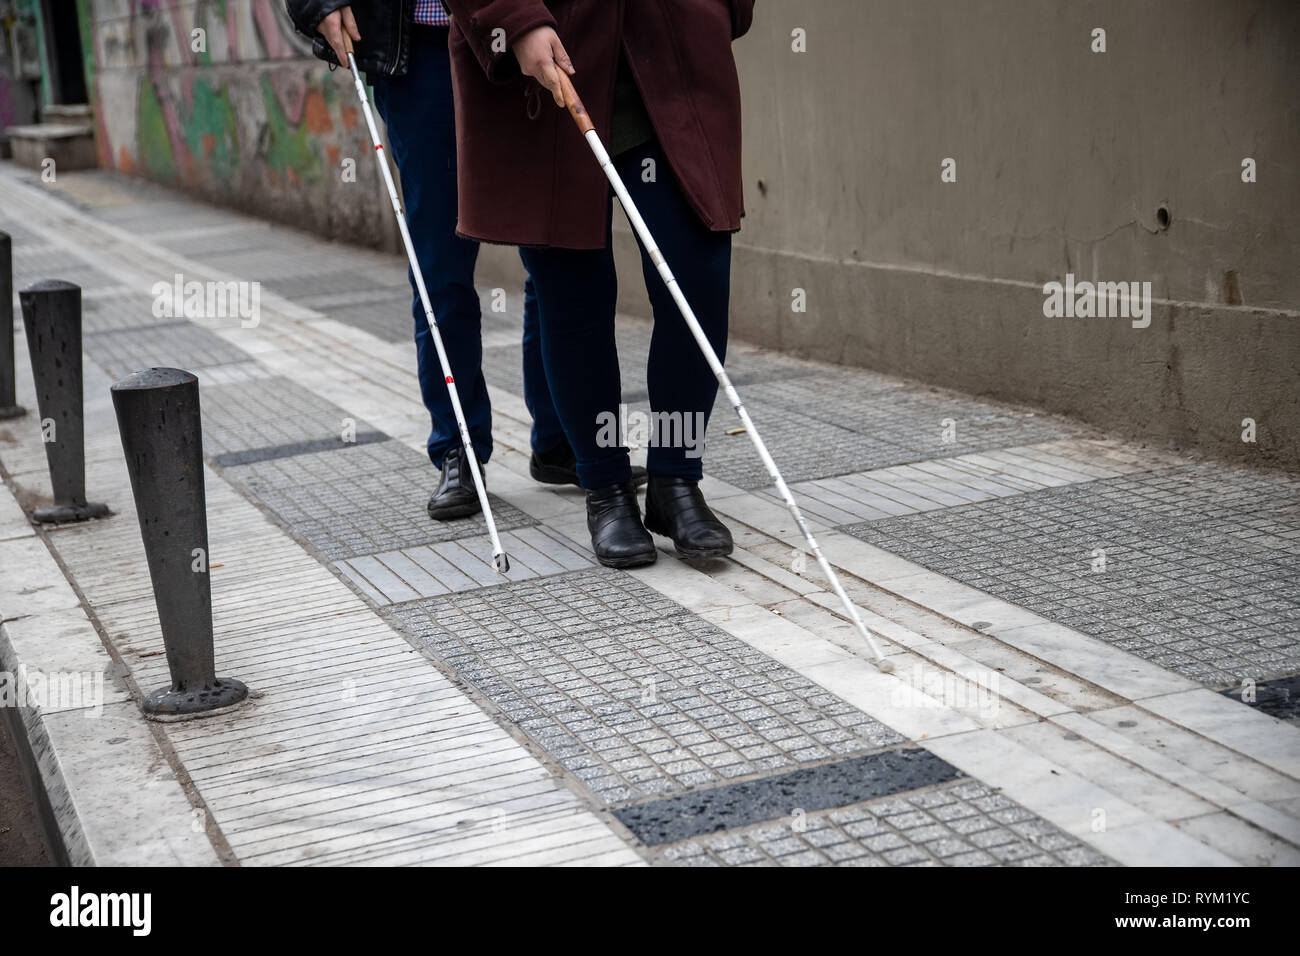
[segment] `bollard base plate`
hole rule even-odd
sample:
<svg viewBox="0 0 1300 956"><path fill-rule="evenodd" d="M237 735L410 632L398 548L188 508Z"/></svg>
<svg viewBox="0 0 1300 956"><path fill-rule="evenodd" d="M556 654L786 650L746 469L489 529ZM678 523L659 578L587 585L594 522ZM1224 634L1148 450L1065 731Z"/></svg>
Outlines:
<svg viewBox="0 0 1300 956"><path fill-rule="evenodd" d="M58 523L77 522L95 518L107 516L109 512L108 506L100 503L87 502L79 504L58 504L36 509L33 513L33 517L38 521L44 523Z"/></svg>
<svg viewBox="0 0 1300 956"><path fill-rule="evenodd" d="M0 420L7 420L21 417L27 414L27 410L23 407L18 405L12 406L0 406Z"/></svg>
<svg viewBox="0 0 1300 956"><path fill-rule="evenodd" d="M162 722L175 722L217 715L231 711L247 700L248 688L241 682L231 678L217 678L213 683L202 688L193 690L176 690L171 687L163 688L148 695L141 706L146 719Z"/></svg>

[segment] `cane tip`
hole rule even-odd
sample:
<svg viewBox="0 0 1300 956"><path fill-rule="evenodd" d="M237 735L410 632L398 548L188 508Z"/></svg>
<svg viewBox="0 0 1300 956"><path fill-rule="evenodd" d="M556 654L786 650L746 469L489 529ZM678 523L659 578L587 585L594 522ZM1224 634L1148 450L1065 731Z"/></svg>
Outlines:
<svg viewBox="0 0 1300 956"><path fill-rule="evenodd" d="M893 673L895 669L893 663L883 658L876 662L877 669L882 673L888 674Z"/></svg>
<svg viewBox="0 0 1300 956"><path fill-rule="evenodd" d="M498 573L504 574L509 572L510 568L510 564L506 554L503 552L498 554L494 555L494 565Z"/></svg>

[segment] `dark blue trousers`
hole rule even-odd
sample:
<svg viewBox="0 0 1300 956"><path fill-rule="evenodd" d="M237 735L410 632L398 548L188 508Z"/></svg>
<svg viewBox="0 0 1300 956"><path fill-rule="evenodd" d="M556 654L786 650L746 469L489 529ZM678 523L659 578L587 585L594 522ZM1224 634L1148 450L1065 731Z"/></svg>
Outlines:
<svg viewBox="0 0 1300 956"><path fill-rule="evenodd" d="M606 248L594 251L523 247L520 254L534 282L540 303L543 356L547 378L567 437L577 456L579 477L584 488L598 488L628 480L630 469L626 446L601 440L600 422L619 412L621 388L614 324L618 280L607 226ZM719 358L725 360L729 306L731 235L704 228L681 193L657 142L631 149L615 159L615 165ZM651 412L697 416L700 424L706 423L717 393L717 383L659 273L642 247L643 274L653 311L654 322L647 368ZM703 430L701 426L695 450L682 443L650 443L646 468L653 474L700 479ZM646 182L647 160L653 161L654 179Z"/></svg>
<svg viewBox="0 0 1300 956"><path fill-rule="evenodd" d="M479 244L456 236L457 215L456 143L447 28L414 26L409 70L405 76L373 76L374 102L387 128L388 145L399 170L407 221L438 327L448 355L474 447L480 459L486 462L492 453L491 408L482 368L481 313L473 276ZM428 442L429 459L440 469L448 451L462 444L449 394L424 311L412 279L414 324L418 371L423 401L430 413L432 426ZM536 451L548 451L565 439L542 367L538 306L530 281L526 286L523 335L525 403L533 417L532 444Z"/></svg>

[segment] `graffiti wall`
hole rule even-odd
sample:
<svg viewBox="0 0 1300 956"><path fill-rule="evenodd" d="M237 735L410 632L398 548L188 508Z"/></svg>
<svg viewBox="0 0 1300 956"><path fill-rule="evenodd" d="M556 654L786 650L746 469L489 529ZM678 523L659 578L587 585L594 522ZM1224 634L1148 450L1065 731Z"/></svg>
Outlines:
<svg viewBox="0 0 1300 956"><path fill-rule="evenodd" d="M0 155L5 155L5 140L4 131L5 127L35 123L38 118L38 95L41 76L41 67L39 43L39 9L33 0L0 0Z"/></svg>
<svg viewBox="0 0 1300 956"><path fill-rule="evenodd" d="M87 84L95 105L100 165L200 193L211 201L245 209L320 233L374 245L391 245L391 226L373 162L363 118L347 75L311 57L309 43L295 33L279 0L76 0L86 58ZM62 8L74 15L71 2Z"/></svg>

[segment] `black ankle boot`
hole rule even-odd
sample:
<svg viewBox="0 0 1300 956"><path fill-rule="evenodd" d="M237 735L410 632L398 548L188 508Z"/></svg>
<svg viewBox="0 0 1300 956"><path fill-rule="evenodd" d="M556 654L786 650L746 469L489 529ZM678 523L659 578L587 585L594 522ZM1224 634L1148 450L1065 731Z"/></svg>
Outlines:
<svg viewBox="0 0 1300 956"><path fill-rule="evenodd" d="M576 455L567 440L562 440L557 446L545 452L533 451L530 458L530 474L534 480L544 484L581 486L578 474ZM647 482L647 473L644 467L633 465L631 469L633 482L638 488Z"/></svg>
<svg viewBox="0 0 1300 956"><path fill-rule="evenodd" d="M679 554L689 558L718 557L730 554L733 549L733 540L730 532L707 506L695 480L651 474L647 485L645 525L648 530L671 538Z"/></svg>
<svg viewBox="0 0 1300 956"><path fill-rule="evenodd" d="M592 544L598 561L607 567L627 568L653 564L657 556L652 538L643 525L633 483L629 482L587 491L587 524L592 537Z"/></svg>
<svg viewBox="0 0 1300 956"><path fill-rule="evenodd" d="M457 447L448 452L443 462L439 486L427 504L428 515L436 520L450 520L475 514L481 511L481 506L464 449ZM480 472L486 481L485 465L480 462Z"/></svg>

